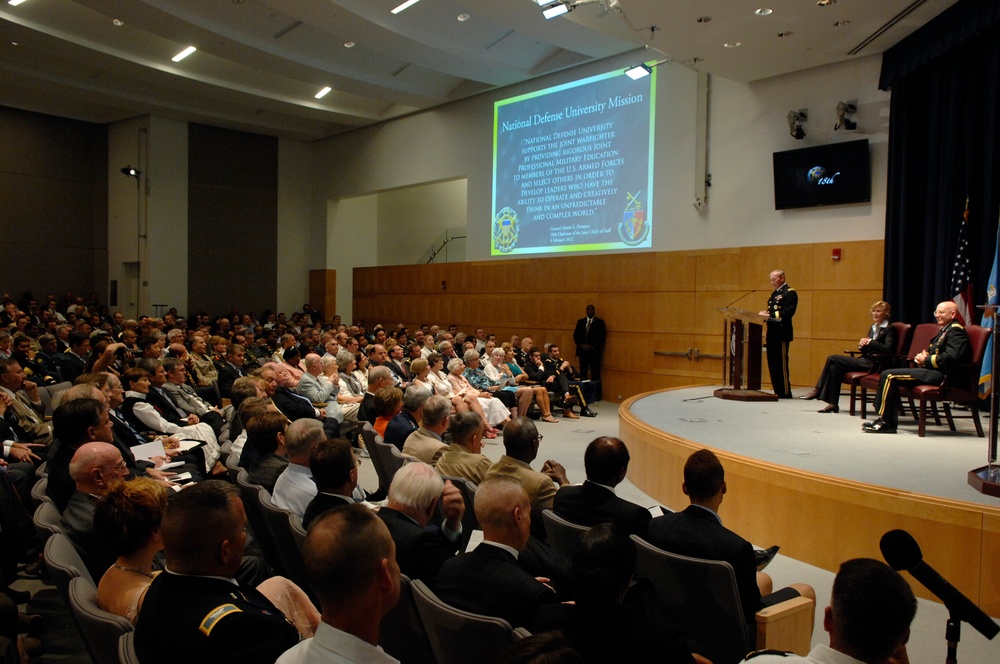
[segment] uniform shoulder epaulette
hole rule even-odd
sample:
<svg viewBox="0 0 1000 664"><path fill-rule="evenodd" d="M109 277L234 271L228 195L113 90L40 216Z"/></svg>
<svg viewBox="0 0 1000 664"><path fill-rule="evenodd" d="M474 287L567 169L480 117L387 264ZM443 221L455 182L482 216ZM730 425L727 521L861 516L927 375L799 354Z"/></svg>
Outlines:
<svg viewBox="0 0 1000 664"><path fill-rule="evenodd" d="M755 650L747 654L743 661L748 661L757 656L764 655L787 657L795 654L787 651L783 651L772 649Z"/></svg>
<svg viewBox="0 0 1000 664"><path fill-rule="evenodd" d="M787 290L790 292L794 292L795 290L794 288L790 287L789 286Z"/></svg>
<svg viewBox="0 0 1000 664"><path fill-rule="evenodd" d="M964 327L962 324L953 321L950 325L950 327L956 327L960 329L964 329Z"/></svg>
<svg viewBox="0 0 1000 664"><path fill-rule="evenodd" d="M242 613L242 609L231 603L227 603L214 608L207 614L199 626L199 630L204 634L208 636L221 619L229 615L236 613Z"/></svg>

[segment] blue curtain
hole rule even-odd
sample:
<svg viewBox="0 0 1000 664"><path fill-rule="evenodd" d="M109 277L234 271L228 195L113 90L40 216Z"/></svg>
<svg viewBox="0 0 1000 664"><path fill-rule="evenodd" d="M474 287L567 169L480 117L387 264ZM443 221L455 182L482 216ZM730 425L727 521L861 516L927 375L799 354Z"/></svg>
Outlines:
<svg viewBox="0 0 1000 664"><path fill-rule="evenodd" d="M978 305L986 300L985 288L995 254L1000 200L1000 0L962 0L884 54L880 87L892 90L889 143L884 286L886 299L893 306L894 319L912 323L929 322L935 303L952 298L951 279L960 225L967 197L970 211L968 232L974 297Z"/></svg>

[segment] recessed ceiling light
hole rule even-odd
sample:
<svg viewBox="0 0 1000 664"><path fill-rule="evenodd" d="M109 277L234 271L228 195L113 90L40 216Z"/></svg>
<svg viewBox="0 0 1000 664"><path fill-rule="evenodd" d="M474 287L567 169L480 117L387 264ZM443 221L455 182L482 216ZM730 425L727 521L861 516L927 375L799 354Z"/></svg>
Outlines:
<svg viewBox="0 0 1000 664"><path fill-rule="evenodd" d="M468 13L463 13L457 16L457 20L460 22L464 22L469 20L470 16Z"/></svg>
<svg viewBox="0 0 1000 664"><path fill-rule="evenodd" d="M172 58L172 61L179 62L193 53L197 50L195 46L189 46L183 50Z"/></svg>
<svg viewBox="0 0 1000 664"><path fill-rule="evenodd" d="M329 93L333 89L328 86L320 90L315 96L316 99L321 99Z"/></svg>
<svg viewBox="0 0 1000 664"><path fill-rule="evenodd" d="M839 20L841 21L836 21L833 25L836 27L842 27L847 25L850 24L850 20Z"/></svg>
<svg viewBox="0 0 1000 664"><path fill-rule="evenodd" d="M791 31L784 31L779 33L776 35L780 38L788 37L793 35L794 33Z"/></svg>
<svg viewBox="0 0 1000 664"><path fill-rule="evenodd" d="M767 16L773 13L773 10L769 8L758 8L754 13L759 16Z"/></svg>
<svg viewBox="0 0 1000 664"><path fill-rule="evenodd" d="M115 18L112 22L115 27L121 27L125 25L124 21L120 20L122 19Z"/></svg>
<svg viewBox="0 0 1000 664"><path fill-rule="evenodd" d="M393 14L398 14L420 1L421 0L405 0L405 1L390 11Z"/></svg>
<svg viewBox="0 0 1000 664"><path fill-rule="evenodd" d="M344 47L347 48L352 48L356 45L354 41L348 41L344 43Z"/></svg>
<svg viewBox="0 0 1000 664"><path fill-rule="evenodd" d="M829 6L835 4L837 0L817 0L817 5L821 7L824 7Z"/></svg>
<svg viewBox="0 0 1000 664"><path fill-rule="evenodd" d="M733 41L729 42L726 42L724 45L725 48L736 48L741 46L741 42L737 41Z"/></svg>
<svg viewBox="0 0 1000 664"><path fill-rule="evenodd" d="M12 6L17 6L26 1L24 0L9 0L8 4Z"/></svg>
<svg viewBox="0 0 1000 664"><path fill-rule="evenodd" d="M12 40L11 45L16 47L20 45L19 44L18 42L13 41Z"/></svg>
<svg viewBox="0 0 1000 664"><path fill-rule="evenodd" d="M696 22L701 23L709 23L713 20L711 16L701 16L697 18L696 17Z"/></svg>

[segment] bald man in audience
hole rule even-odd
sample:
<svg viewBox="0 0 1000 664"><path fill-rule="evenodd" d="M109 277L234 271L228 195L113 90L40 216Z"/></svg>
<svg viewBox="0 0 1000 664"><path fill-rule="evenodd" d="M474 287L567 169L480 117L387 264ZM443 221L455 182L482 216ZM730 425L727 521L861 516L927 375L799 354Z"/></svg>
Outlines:
<svg viewBox="0 0 1000 664"><path fill-rule="evenodd" d="M537 456L542 437L538 433L534 422L526 417L519 417L511 420L504 428L504 445L506 452L489 470L486 474L487 479L500 476L512 477L520 483L527 493L533 509L539 516L542 510L551 508L556 495L556 485L565 486L569 484L565 469L560 463L548 459L543 465L541 472L533 470L530 465Z"/></svg>
<svg viewBox="0 0 1000 664"><path fill-rule="evenodd" d="M323 378L323 362L321 356L315 353L308 353L304 359L304 366L305 370L299 381L296 391L314 403L327 403L328 410L336 404L336 392L340 387Z"/></svg>
<svg viewBox="0 0 1000 664"><path fill-rule="evenodd" d="M443 481L431 466L420 462L407 464L394 475L388 494L387 505L378 511L378 517L384 521L396 545L397 561L403 573L412 579L420 579L433 588L441 565L458 551L459 539L462 533L462 518L466 509L460 490L449 481ZM439 507L444 521L439 525L431 525Z"/></svg>
<svg viewBox="0 0 1000 664"><path fill-rule="evenodd" d="M377 410L375 407L375 393L380 389L384 387L392 387L394 382L391 371L387 367L380 365L370 365L368 373L368 388L363 397L357 416L359 421L367 421L373 425L378 416Z"/></svg>
<svg viewBox="0 0 1000 664"><path fill-rule="evenodd" d="M587 478L581 486L563 486L556 494L553 504L553 511L559 516L573 523L589 527L606 522L614 524L625 533L643 535L652 516L649 510L617 496L614 488L625 479L630 459L628 450L622 439L611 437L599 437L590 443L585 451L584 462Z"/></svg>
<svg viewBox="0 0 1000 664"><path fill-rule="evenodd" d="M194 664L216 664L223 661L245 664L272 664L279 655L299 641L298 631L273 604L254 588L242 585L233 578L240 566L246 542L246 518L244 508L235 488L227 483L213 480L194 485L170 497L160 528L166 562L166 570L154 578L145 596L135 630L135 650L142 664L173 664L179 657Z"/></svg>
<svg viewBox="0 0 1000 664"><path fill-rule="evenodd" d="M531 508L528 496L518 481L507 476L485 480L476 492L475 511L485 539L472 551L447 560L442 566L438 576L436 593L441 600L457 608L479 614L502 618L515 627L529 626L537 607L556 602L556 594L544 579L535 578L518 563L519 557L530 537Z"/></svg>
<svg viewBox="0 0 1000 664"><path fill-rule="evenodd" d="M483 448L483 419L478 413L470 411L457 414L449 420L452 442L436 461L435 468L438 473L445 476L462 478L478 484L483 481L492 464L491 460L481 453Z"/></svg>
<svg viewBox="0 0 1000 664"><path fill-rule="evenodd" d="M322 611L322 621L314 636L292 647L277 660L277 664L308 664L362 662L369 664L399 664L397 660L386 654L378 645L382 619L399 602L400 586L400 568L396 561L395 545L384 524L369 510L361 506L347 505L327 512L310 529L303 548L303 556L307 577L319 600Z"/></svg>
<svg viewBox="0 0 1000 664"><path fill-rule="evenodd" d="M403 454L433 466L448 447L443 441L443 435L449 428L451 404L447 398L435 395L427 399L422 408L422 420L421 425L417 431L413 432L407 437L403 446Z"/></svg>

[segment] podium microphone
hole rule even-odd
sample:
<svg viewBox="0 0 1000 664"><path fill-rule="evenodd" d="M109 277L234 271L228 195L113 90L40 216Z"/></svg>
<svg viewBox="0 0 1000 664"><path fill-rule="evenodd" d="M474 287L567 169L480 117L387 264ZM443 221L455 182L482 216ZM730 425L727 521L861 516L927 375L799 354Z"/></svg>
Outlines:
<svg viewBox="0 0 1000 664"><path fill-rule="evenodd" d="M727 309L737 302L741 300L751 294L757 293L762 291L759 289L755 289L743 294L735 300L724 307L726 309Z"/></svg>
<svg viewBox="0 0 1000 664"><path fill-rule="evenodd" d="M907 571L926 588L941 600L954 618L968 623L987 638L992 639L1000 631L1000 627L990 617L923 560L920 548L914 538L906 531L897 529L888 532L880 539L880 550L887 563L894 569Z"/></svg>

